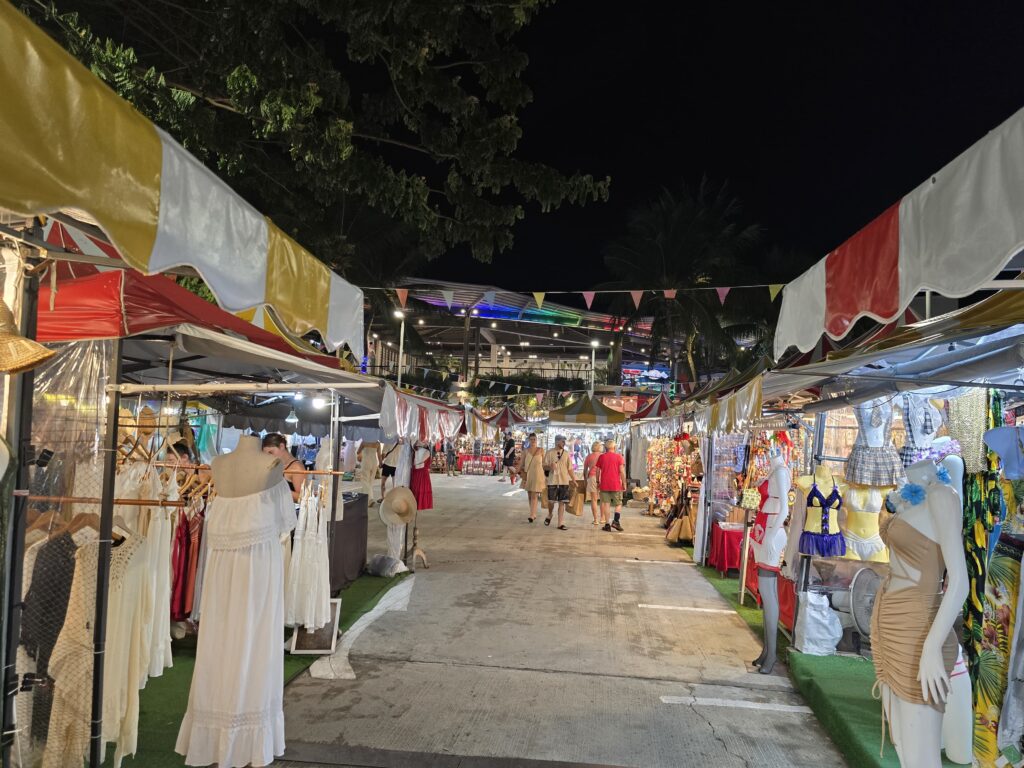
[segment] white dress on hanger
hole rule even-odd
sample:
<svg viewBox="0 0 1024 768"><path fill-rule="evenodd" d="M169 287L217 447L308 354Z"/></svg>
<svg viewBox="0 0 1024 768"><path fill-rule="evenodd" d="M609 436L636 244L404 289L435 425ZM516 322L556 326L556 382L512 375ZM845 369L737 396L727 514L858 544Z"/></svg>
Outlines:
<svg viewBox="0 0 1024 768"><path fill-rule="evenodd" d="M328 554L327 520L328 512L325 503L330 491L322 485L307 481L302 489L298 519L295 531L291 566L288 572L286 594L286 622L288 626L305 627L310 632L320 628L330 622L330 580Z"/></svg>
<svg viewBox="0 0 1024 768"><path fill-rule="evenodd" d="M203 766L215 763L221 768L265 766L284 753L283 662L284 592L281 535L295 527L296 519L289 485L283 480L272 488L238 498L215 497L203 531L209 546L203 588L203 617L199 630L197 652L188 705L177 739L176 751L185 756L186 765Z"/></svg>
<svg viewBox="0 0 1024 768"><path fill-rule="evenodd" d="M152 541L155 610L152 631L153 632L148 671L150 677L160 677L165 668L173 667L170 626L170 610L172 578L171 552L174 526L172 515L176 508L155 506L151 508L148 536ZM179 489L173 472L166 486L162 488L155 470L150 470L155 486L168 500L175 501L179 498Z"/></svg>

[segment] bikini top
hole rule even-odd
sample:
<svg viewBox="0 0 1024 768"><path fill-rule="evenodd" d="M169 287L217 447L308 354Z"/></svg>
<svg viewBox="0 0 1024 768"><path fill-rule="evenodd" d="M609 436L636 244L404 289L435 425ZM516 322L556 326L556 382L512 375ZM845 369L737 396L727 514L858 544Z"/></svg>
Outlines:
<svg viewBox="0 0 1024 768"><path fill-rule="evenodd" d="M838 511L842 506L843 500L835 482L831 493L827 498L823 495L815 482L812 486L807 498L807 507L819 507L825 512L832 510ZM819 504L814 504L816 499Z"/></svg>

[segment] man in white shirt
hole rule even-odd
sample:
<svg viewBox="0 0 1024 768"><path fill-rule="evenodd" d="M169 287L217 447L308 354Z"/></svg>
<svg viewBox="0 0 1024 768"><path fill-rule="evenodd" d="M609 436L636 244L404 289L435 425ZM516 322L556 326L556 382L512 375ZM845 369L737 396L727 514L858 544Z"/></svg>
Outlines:
<svg viewBox="0 0 1024 768"><path fill-rule="evenodd" d="M566 447L566 437L558 434L555 439L555 447L547 452L544 458L543 466L547 474L547 484L549 508L549 514L545 520L545 525L550 525L552 518L554 504L558 504L558 530L568 530L564 523L564 517L567 506L570 500L570 485L575 482L571 452Z"/></svg>

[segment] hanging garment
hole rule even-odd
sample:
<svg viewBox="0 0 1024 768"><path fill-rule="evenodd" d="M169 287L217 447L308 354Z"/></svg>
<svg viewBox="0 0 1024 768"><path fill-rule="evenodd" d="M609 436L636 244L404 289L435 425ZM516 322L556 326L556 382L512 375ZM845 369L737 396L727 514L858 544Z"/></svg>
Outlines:
<svg viewBox="0 0 1024 768"><path fill-rule="evenodd" d="M981 768L993 768L999 756L997 740L1007 690L1012 643L1018 618L1016 612L1020 582L1022 545L1008 538L999 540L989 566L983 624L984 647L980 655L980 673L978 685L974 688L974 763Z"/></svg>
<svg viewBox="0 0 1024 768"><path fill-rule="evenodd" d="M323 504L329 491L325 487L308 480L303 486L297 523L293 539L292 559L287 577L285 602L286 608L285 624L289 626L301 626L313 631L322 627L330 621L330 578L328 557L327 514Z"/></svg>
<svg viewBox="0 0 1024 768"><path fill-rule="evenodd" d="M962 644L975 696L975 706L979 705L977 691L984 640L983 628L988 562L989 541L1003 506L998 474L998 456L993 452L986 462L984 471L965 473L963 494L964 512L963 531L966 563L970 589L963 611L964 618ZM1002 424L1001 397L997 391L989 390L989 415L982 417L992 424ZM979 442L985 429L985 421L977 424ZM965 434L958 438L964 445Z"/></svg>
<svg viewBox="0 0 1024 768"><path fill-rule="evenodd" d="M25 691L16 696L15 701L16 710L14 742L11 752L12 764L17 768L27 768L37 763L37 751L39 746L31 737L31 728L34 698L33 691ZM22 578L23 595L27 596L31 588L34 565L39 552L46 541L46 534L42 531L33 531L25 535L26 552L23 559ZM35 674L37 670L35 661L20 642L16 652L16 671L19 676Z"/></svg>
<svg viewBox="0 0 1024 768"><path fill-rule="evenodd" d="M906 480L903 464L891 438L893 410L888 400L879 398L853 407L858 427L857 437L848 457L846 469L846 480L853 483L876 486L895 486Z"/></svg>
<svg viewBox="0 0 1024 768"><path fill-rule="evenodd" d="M905 442L899 453L905 468L922 459L926 455L941 424L941 415L927 396L909 393L903 393L900 400L905 434Z"/></svg>
<svg viewBox="0 0 1024 768"><path fill-rule="evenodd" d="M191 552L191 541L188 518L185 510L181 509L176 515L177 519L174 530L171 562L173 575L170 609L171 619L175 621L184 621L188 616L188 611L186 607L186 597L189 568L189 559Z"/></svg>
<svg viewBox="0 0 1024 768"><path fill-rule="evenodd" d="M171 549L173 534L172 516L174 508L153 506L150 510L150 519L147 537L152 540L153 570L155 577L153 587L154 610L153 631L149 662L149 677L160 677L164 669L173 666L170 626L171 580ZM166 488L162 489L169 501L179 500L179 488L173 474ZM159 495L161 488L155 471L150 471L150 478Z"/></svg>
<svg viewBox="0 0 1024 768"><path fill-rule="evenodd" d="M432 485L430 475L430 452L428 448L420 447L414 451L414 466L411 472L409 489L413 492L417 505L417 511L424 511L433 509Z"/></svg>
<svg viewBox="0 0 1024 768"><path fill-rule="evenodd" d="M989 449L997 454L1001 458L1003 474L1007 480L1019 480L1024 478L1024 427L1000 426L989 430L984 435L984 440Z"/></svg>
<svg viewBox="0 0 1024 768"><path fill-rule="evenodd" d="M194 599L198 568L198 562L200 557L204 519L203 514L199 509L195 509L189 520L189 550L188 569L186 575L185 600L185 614L190 617L194 607Z"/></svg>
<svg viewBox="0 0 1024 768"><path fill-rule="evenodd" d="M1009 658L1007 687L997 731L997 745L1000 751L1012 745L1019 749L1024 743L1024 655L1022 626L1024 622L1024 583L1020 583L1024 576L1024 569L1017 565L1020 572L1017 590L1017 598L1014 616L1013 628L1009 645L1010 654Z"/></svg>
<svg viewBox="0 0 1024 768"><path fill-rule="evenodd" d="M94 643L93 630L96 596L96 572L99 548L94 536L94 541L86 543L77 551L73 583L65 620L51 658L49 671L53 681L53 701L41 768L63 768L81 765L88 755L92 714L92 702ZM108 587L110 604L114 609L108 620L105 643L123 650L132 644L125 637L131 634L132 625L125 622L125 613L118 608L124 601L125 578L132 558L136 555L142 542L138 537L131 537L112 549ZM137 695L137 687L124 670L125 699L129 688ZM119 689L114 697L121 702ZM120 710L116 703L109 706ZM104 713L109 705L105 700Z"/></svg>
<svg viewBox="0 0 1024 768"><path fill-rule="evenodd" d="M993 424L987 417L987 390L976 388L970 390L962 396L949 400L949 421L948 426L949 436L960 444L961 450L960 454L965 464L965 473L974 474L986 471L988 466L984 441L984 435L987 429L1002 425L1001 413L999 420Z"/></svg>
<svg viewBox="0 0 1024 768"><path fill-rule="evenodd" d="M265 766L284 753L283 670L284 583L280 536L296 526L294 507L287 483L283 480L268 490L233 499L218 495L211 503L204 533L209 552L203 586L203 610L188 706L177 738L176 749L190 766L217 763L219 767Z"/></svg>
<svg viewBox="0 0 1024 768"><path fill-rule="evenodd" d="M199 552L194 580L192 606L190 617L195 622L199 622L201 615L201 604L206 565L208 557L208 538L206 534L209 526L209 520L206 516L210 508L209 504L205 513L202 534L199 543Z"/></svg>
<svg viewBox="0 0 1024 768"><path fill-rule="evenodd" d="M805 519L805 528L800 537L799 550L801 554L824 557L843 557L846 553L846 542L841 532L832 532L830 526L830 512L838 513L844 503L837 485L833 479L833 488L829 496L823 496L815 481L805 501L808 515ZM820 531L814 531L806 529L806 523L810 518L811 509L820 510Z"/></svg>

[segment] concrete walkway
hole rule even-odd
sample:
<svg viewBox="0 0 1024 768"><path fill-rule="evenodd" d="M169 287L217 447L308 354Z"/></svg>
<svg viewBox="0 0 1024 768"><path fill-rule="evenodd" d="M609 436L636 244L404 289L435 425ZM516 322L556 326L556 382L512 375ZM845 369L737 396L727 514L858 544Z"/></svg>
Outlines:
<svg viewBox="0 0 1024 768"><path fill-rule="evenodd" d="M656 521L628 508L623 515L624 533L607 533L590 524L589 508L582 519L568 516L569 531L527 523L526 495L491 477L450 478L434 476L435 510L421 516L420 540L432 568L416 572L408 610L385 613L359 635L349 656L356 680L317 680L306 674L286 688L285 709L289 766L436 766L446 768L486 766L633 766L648 768L695 766L778 768L844 765L840 756L795 692L780 665L776 674L762 677L748 665L761 649L758 641L679 549L667 545ZM371 510L370 553L385 551L384 527Z"/></svg>

